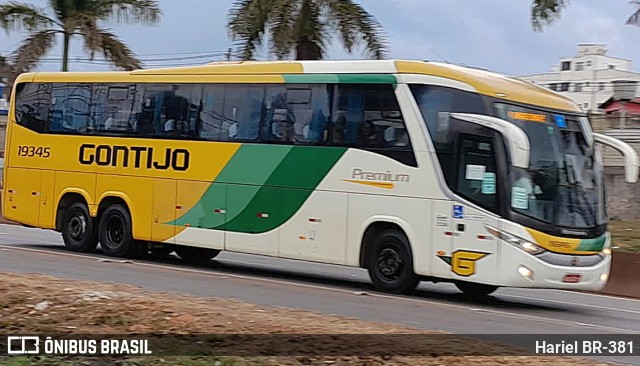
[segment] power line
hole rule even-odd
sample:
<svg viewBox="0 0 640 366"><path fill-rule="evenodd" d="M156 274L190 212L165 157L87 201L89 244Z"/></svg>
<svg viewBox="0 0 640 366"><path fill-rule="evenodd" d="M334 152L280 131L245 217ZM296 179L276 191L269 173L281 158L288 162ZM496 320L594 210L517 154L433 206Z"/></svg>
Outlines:
<svg viewBox="0 0 640 366"><path fill-rule="evenodd" d="M170 61L193 60L205 58L220 57L226 56L228 52L224 52L216 52L198 55L196 56L172 57L168 58L141 58L140 61L145 62L159 62ZM108 61L106 60L99 59L97 60L91 60L90 58L78 56L70 56L69 59L71 61ZM61 62L63 58L53 58L49 57L40 59L40 61L44 61Z"/></svg>

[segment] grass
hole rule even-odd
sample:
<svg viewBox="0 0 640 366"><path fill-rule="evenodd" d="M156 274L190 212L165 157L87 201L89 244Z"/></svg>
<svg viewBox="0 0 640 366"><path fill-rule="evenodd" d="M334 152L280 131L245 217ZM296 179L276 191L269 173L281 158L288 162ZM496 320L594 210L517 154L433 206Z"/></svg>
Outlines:
<svg viewBox="0 0 640 366"><path fill-rule="evenodd" d="M640 221L611 221L609 224L609 229L611 233L613 250L620 251L640 253Z"/></svg>

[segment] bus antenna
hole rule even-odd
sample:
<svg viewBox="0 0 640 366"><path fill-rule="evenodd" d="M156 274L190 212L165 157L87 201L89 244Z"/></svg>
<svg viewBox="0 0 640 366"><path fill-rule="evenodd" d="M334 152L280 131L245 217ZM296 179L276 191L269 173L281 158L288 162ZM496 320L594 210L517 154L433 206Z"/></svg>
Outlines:
<svg viewBox="0 0 640 366"><path fill-rule="evenodd" d="M433 49L431 48L428 49L439 58L445 62L445 63L450 64L450 63L446 58L442 56Z"/></svg>

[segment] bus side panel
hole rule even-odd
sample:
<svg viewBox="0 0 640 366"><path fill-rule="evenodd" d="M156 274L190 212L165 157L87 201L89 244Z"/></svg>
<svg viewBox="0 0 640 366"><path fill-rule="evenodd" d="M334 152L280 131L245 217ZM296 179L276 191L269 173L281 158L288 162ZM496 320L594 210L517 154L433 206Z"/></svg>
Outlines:
<svg viewBox="0 0 640 366"><path fill-rule="evenodd" d="M134 239L139 240L151 240L151 232L153 197L153 180L152 178L100 174L97 179L96 190L96 194L100 201L108 197L117 197L122 199L127 203L132 219L132 230Z"/></svg>
<svg viewBox="0 0 640 366"><path fill-rule="evenodd" d="M407 236L412 249L414 266L414 271L420 275L430 275L429 256L433 255L431 242L432 232L432 209L433 201L426 199L403 197L362 194L350 194L349 199L348 265L358 266L359 262L362 239L366 229L374 222L389 222L400 226Z"/></svg>
<svg viewBox="0 0 640 366"><path fill-rule="evenodd" d="M54 198L55 186L55 171L41 171L42 175L41 184L40 200L39 223L39 227L46 229L55 229L55 217L54 208L56 207Z"/></svg>
<svg viewBox="0 0 640 366"><path fill-rule="evenodd" d="M345 244L347 225L347 193L337 192L314 191L294 216L282 226L280 234L279 256L288 258L318 261L335 264L346 264L346 248ZM289 195L296 190L289 190ZM285 198L285 202L293 200Z"/></svg>
<svg viewBox="0 0 640 366"><path fill-rule="evenodd" d="M63 171L55 171L55 195L56 199L55 203L56 211L60 201L65 194L70 193L74 193L82 195L87 202L89 210L92 216L95 216L97 212L97 208L95 196L96 180L96 174L92 173L83 173Z"/></svg>
<svg viewBox="0 0 640 366"><path fill-rule="evenodd" d="M218 183L187 181L178 181L176 207L176 221L177 229L186 228L175 240L176 244L209 248L223 250L225 246L225 232L223 231L225 222L226 185Z"/></svg>
<svg viewBox="0 0 640 366"><path fill-rule="evenodd" d="M41 179L42 174L40 170L17 168L10 168L6 180L6 194L4 215L5 219L18 222L26 225L37 226L39 222L39 218Z"/></svg>
<svg viewBox="0 0 640 366"><path fill-rule="evenodd" d="M226 250L273 256L278 256L279 226L283 221L281 207L285 189L263 186L258 186L234 184L228 184L226 189L227 199L227 214L225 246Z"/></svg>
<svg viewBox="0 0 640 366"><path fill-rule="evenodd" d="M167 179L155 178L153 185L153 211L151 227L151 240L157 242L174 243L174 238L176 234L176 227L173 223L176 218L176 203L177 181L172 179Z"/></svg>

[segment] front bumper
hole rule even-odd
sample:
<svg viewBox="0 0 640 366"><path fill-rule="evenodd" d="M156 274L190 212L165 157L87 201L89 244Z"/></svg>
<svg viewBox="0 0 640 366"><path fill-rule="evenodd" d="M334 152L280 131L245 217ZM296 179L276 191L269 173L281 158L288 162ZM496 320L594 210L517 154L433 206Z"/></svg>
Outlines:
<svg viewBox="0 0 640 366"><path fill-rule="evenodd" d="M503 245L503 260L497 285L507 287L524 287L580 290L593 291L599 291L606 285L611 266L611 255L606 255L601 261L589 266L556 265L549 263L527 253L513 246ZM566 257L571 264L571 255L561 255ZM576 256L579 263L581 256ZM530 272L532 276L525 276ZM520 268L525 267L526 271Z"/></svg>

